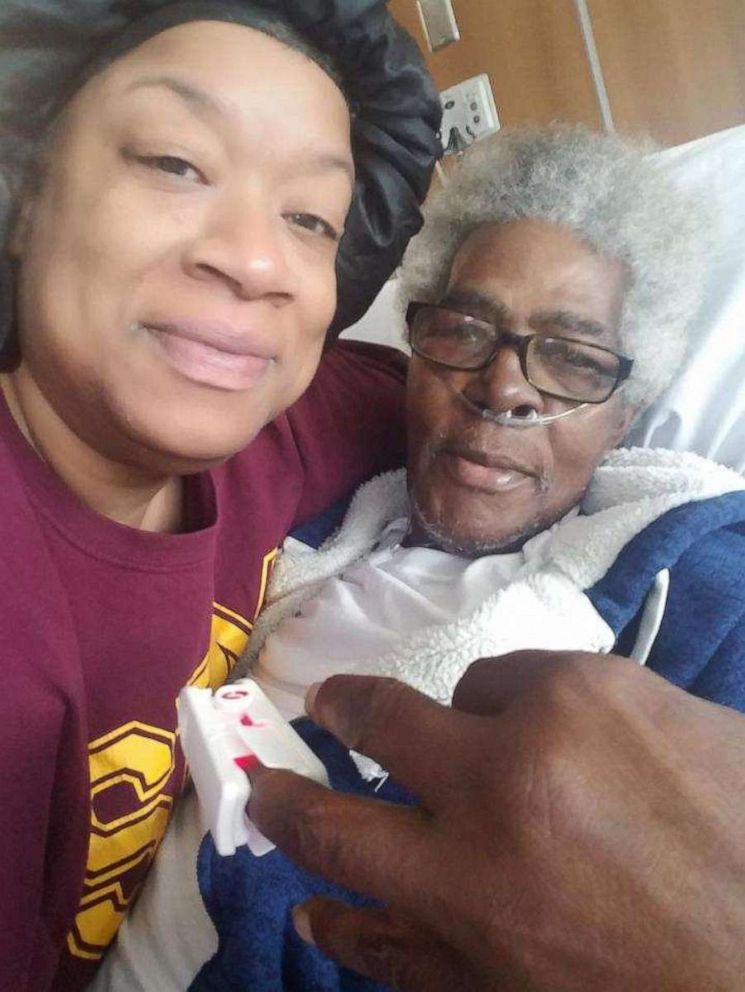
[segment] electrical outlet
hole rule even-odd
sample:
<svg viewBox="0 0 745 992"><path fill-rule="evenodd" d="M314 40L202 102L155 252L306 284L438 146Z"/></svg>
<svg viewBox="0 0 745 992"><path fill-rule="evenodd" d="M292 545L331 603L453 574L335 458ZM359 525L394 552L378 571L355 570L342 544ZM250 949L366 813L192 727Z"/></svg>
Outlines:
<svg viewBox="0 0 745 992"><path fill-rule="evenodd" d="M440 93L443 110L442 139L446 154L461 152L472 143L496 132L500 126L499 120L489 79L486 73L466 80Z"/></svg>

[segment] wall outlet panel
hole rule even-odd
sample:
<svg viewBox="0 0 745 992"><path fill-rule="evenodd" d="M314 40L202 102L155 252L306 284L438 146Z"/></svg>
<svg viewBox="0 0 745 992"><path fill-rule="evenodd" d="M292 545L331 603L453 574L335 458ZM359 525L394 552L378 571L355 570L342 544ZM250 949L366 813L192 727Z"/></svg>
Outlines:
<svg viewBox="0 0 745 992"><path fill-rule="evenodd" d="M498 131L500 123L488 75L482 74L466 80L441 92L440 97L443 108L442 139L446 154L461 151L470 144Z"/></svg>

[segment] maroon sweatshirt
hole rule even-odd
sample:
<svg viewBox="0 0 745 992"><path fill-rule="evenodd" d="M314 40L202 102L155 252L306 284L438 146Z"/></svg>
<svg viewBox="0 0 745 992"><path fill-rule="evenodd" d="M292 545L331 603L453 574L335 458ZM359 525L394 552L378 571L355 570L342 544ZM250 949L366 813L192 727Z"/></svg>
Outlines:
<svg viewBox="0 0 745 992"><path fill-rule="evenodd" d="M403 368L388 350L349 344L335 346L326 356L311 387L297 403L224 466L186 481L189 532L176 535L145 533L116 524L85 507L25 442L0 395L0 651L4 682L0 691L0 990L81 990L89 981L147 873L184 781L184 764L176 736L176 695L186 683L211 687L223 681L245 645L262 602L276 551L289 530L313 517L376 472L403 464Z"/></svg>

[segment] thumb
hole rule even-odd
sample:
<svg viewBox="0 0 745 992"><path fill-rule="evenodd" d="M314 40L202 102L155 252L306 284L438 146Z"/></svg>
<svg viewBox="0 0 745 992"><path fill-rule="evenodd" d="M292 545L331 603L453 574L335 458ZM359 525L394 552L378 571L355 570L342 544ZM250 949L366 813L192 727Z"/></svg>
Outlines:
<svg viewBox="0 0 745 992"><path fill-rule="evenodd" d="M496 992L496 985L476 976L470 966L454 951L432 933L418 926L406 917L384 908L358 908L324 897L317 897L295 908L293 915L296 928L301 937L346 968L401 992Z"/></svg>

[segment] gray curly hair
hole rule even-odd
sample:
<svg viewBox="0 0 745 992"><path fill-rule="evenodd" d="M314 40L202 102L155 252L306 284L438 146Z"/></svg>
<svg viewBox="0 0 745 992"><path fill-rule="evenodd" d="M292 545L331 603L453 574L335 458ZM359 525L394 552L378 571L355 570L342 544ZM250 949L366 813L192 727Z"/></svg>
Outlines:
<svg viewBox="0 0 745 992"><path fill-rule="evenodd" d="M502 224L522 218L538 218L568 228L594 250L624 262L629 276L619 331L622 351L635 360L631 376L622 388L625 404L640 409L651 404L671 381L684 358L688 344L688 331L702 298L708 248L708 215L698 202L680 192L647 156L652 147L630 139L596 133L583 126L557 124L543 129L528 128L502 132L467 150L447 185L432 192L424 209L424 229L411 243L404 260L401 284L402 300L438 301L446 291L451 265L458 248L476 228L485 224Z"/></svg>

